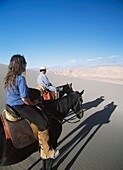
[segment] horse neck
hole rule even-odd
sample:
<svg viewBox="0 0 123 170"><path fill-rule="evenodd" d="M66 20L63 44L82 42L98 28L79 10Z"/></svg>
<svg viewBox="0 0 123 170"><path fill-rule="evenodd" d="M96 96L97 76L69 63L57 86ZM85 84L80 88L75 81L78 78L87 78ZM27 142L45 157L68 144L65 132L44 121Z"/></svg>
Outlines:
<svg viewBox="0 0 123 170"><path fill-rule="evenodd" d="M64 97L59 99L58 103L59 105L60 112L64 113L66 115L68 112L70 110L77 100L77 97L76 92L73 92Z"/></svg>

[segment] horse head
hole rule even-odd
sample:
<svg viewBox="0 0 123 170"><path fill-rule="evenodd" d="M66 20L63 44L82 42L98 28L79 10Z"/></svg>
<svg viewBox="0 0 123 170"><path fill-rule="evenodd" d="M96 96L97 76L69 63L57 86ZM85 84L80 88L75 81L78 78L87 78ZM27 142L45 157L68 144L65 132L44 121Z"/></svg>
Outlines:
<svg viewBox="0 0 123 170"><path fill-rule="evenodd" d="M67 84L63 85L57 87L57 91L59 91L59 97L63 97L65 95L63 94L68 94L72 92L73 92L72 83L69 84L68 82Z"/></svg>
<svg viewBox="0 0 123 170"><path fill-rule="evenodd" d="M75 113L77 117L77 118L81 119L83 117L84 113L82 106L83 100L82 95L84 92L84 90L80 91L82 92L77 92L79 91L75 92L79 95L78 96L76 103L74 104L72 109Z"/></svg>

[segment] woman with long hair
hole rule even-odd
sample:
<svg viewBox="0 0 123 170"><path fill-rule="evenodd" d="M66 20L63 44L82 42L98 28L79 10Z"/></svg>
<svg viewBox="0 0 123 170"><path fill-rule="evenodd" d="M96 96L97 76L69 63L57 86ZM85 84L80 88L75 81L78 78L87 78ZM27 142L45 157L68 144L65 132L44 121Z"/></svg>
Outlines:
<svg viewBox="0 0 123 170"><path fill-rule="evenodd" d="M27 85L26 80L22 73L23 73L26 71L26 67L27 63L24 57L19 54L15 55L14 54L10 60L10 63L9 63L7 75L6 74L4 85L6 89L7 100L7 104L14 108L20 115L23 118L28 120L32 123L34 123L38 128L38 133L39 145L41 146L40 155L42 159L46 159L51 158L55 159L59 154L59 150L55 150L49 146L49 141L48 124L47 120L44 115L42 111L40 110L35 106L34 105L29 98L29 90Z"/></svg>

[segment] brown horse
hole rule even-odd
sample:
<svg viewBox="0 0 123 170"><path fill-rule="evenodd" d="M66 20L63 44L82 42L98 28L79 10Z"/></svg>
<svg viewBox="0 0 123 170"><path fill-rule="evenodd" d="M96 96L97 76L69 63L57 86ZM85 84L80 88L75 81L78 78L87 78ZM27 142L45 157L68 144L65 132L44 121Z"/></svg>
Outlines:
<svg viewBox="0 0 123 170"><path fill-rule="evenodd" d="M81 92L72 92L65 96L61 98L48 103L44 103L44 106L48 105L47 106L47 112L46 114L48 118L49 122L49 126L50 142L54 149L57 147L57 141L62 131L62 121L66 116L70 109L72 109L75 113L77 116L78 114L80 119L83 115L82 102L82 95L84 91L84 90ZM5 122L9 122L7 120L3 121L3 119L1 116L0 123L0 166L2 166L11 165L19 162L25 159L30 155L38 150L38 141L34 136L32 142L30 142L31 137L30 137L26 134L25 136L25 130L21 129L21 132L16 135L12 135L15 136L12 138L16 138L18 135L23 141L23 137L25 137L25 141L26 139L29 143L27 146L27 142L23 148L21 141L18 142L16 139L7 138L6 136L5 129ZM11 127L17 127L19 122L21 123L22 120L23 122L27 121L23 119L16 122L11 122ZM15 140L16 142L15 142L17 147L13 144L13 140ZM5 109L2 114L4 117L4 115L6 111ZM16 131L12 132L14 133L17 131L15 130L20 130L19 128L14 130ZM49 166L49 169L53 168L52 167L52 163L50 168ZM48 160L45 160L45 165L47 161ZM22 123L20 127L23 127ZM57 128L57 132L54 130ZM9 129L11 135L11 129ZM27 126L25 123L25 127L27 127ZM28 131L26 128L26 132L28 132ZM33 137L34 135L32 131ZM54 113L53 111L54 109ZM52 135L52 139L51 137Z"/></svg>

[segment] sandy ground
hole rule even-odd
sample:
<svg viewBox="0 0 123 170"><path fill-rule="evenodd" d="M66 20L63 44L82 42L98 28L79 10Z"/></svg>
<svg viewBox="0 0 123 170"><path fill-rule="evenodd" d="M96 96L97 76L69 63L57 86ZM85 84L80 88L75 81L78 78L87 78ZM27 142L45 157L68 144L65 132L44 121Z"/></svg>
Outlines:
<svg viewBox="0 0 123 170"><path fill-rule="evenodd" d="M85 111L84 117L77 123L63 123L63 131L59 139L59 144L58 148L60 149L62 153L58 159L54 161L54 169L63 170L99 170L122 170L123 168L123 115L123 111L122 107L123 97L122 93L123 89L123 85L121 84L109 83L101 82L94 80L90 80L57 75L52 74L48 73L49 77L55 86L59 85L73 82L73 89L78 91L85 90L83 97L84 100L83 107ZM42 163L39 159L39 155L37 151L25 160L17 164L11 166L5 167L0 167L0 170L26 170L30 168L34 170L39 170ZM0 71L2 70L3 72L0 76L0 109L2 113L6 100L5 97L5 92L3 88L3 78L6 71L6 67L0 64ZM34 71L27 71L27 81L29 86L37 87L36 80L38 73Z"/></svg>

